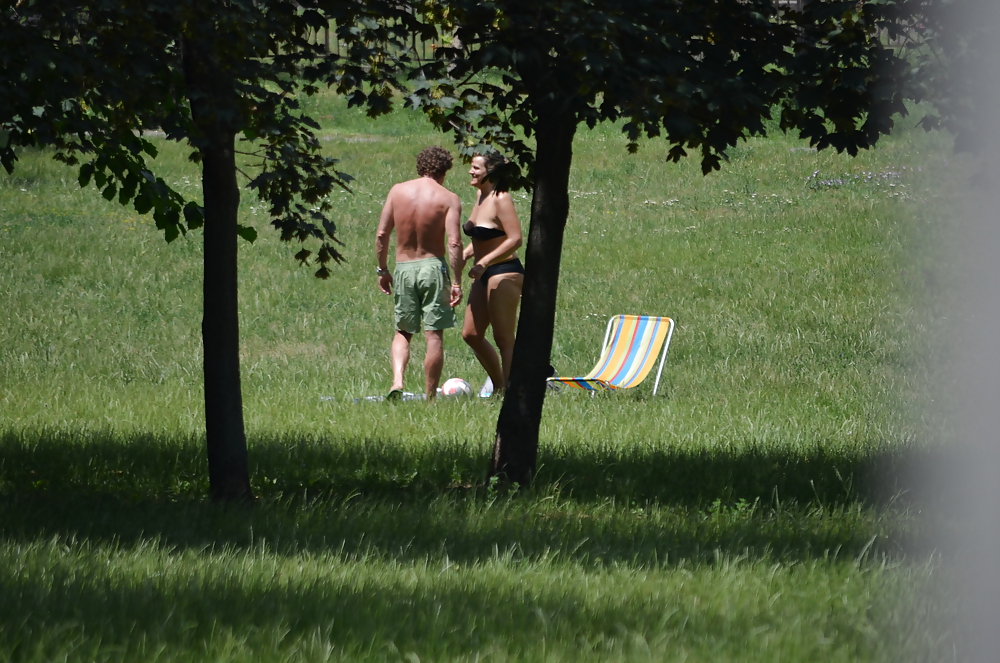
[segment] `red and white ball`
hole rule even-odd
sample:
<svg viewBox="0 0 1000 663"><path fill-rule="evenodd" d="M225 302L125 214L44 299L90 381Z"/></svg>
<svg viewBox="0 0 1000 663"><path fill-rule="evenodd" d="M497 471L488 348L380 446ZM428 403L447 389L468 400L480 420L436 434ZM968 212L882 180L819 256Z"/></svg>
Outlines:
<svg viewBox="0 0 1000 663"><path fill-rule="evenodd" d="M441 394L445 396L457 397L460 396L472 396L473 392L471 385L466 381L460 378L451 378L444 382L441 388Z"/></svg>

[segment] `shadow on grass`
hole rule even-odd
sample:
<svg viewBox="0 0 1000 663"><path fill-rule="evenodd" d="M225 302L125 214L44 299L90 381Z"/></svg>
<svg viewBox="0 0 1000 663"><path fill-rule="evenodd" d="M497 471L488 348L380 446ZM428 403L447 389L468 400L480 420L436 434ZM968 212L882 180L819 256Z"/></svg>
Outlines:
<svg viewBox="0 0 1000 663"><path fill-rule="evenodd" d="M446 556L464 562L480 561L505 552L520 557L561 556L579 563L662 565L687 560L714 560L718 554L766 559L802 559L876 552L899 556L914 537L920 522L907 515L906 467L926 453L908 446L862 450L787 449L689 452L677 449L626 452L590 447L544 454L537 486L521 495L505 495L471 485L482 476L486 448L449 439L419 446L390 440L262 439L251 441L252 472L260 503L249 510L205 503L203 444L197 437L80 433L8 432L0 440L0 535L31 541L47 533L128 543L155 537L175 547L250 546L262 540L283 552L336 550L402 559Z"/></svg>
<svg viewBox="0 0 1000 663"><path fill-rule="evenodd" d="M811 445L762 446L734 440L727 449L692 449L644 444L632 447L579 443L556 448L542 447L534 493L556 493L581 503L611 499L635 504L660 503L700 508L714 503L759 502L773 505L785 501L826 506L859 504L876 507L906 499L914 486L912 468L943 460L945 455L910 442L857 443L817 442ZM258 495L334 499L357 496L416 497L440 494L448 489L475 487L483 482L490 449L485 443L443 437L420 445L398 439L291 436L250 439L251 480ZM187 496L199 498L208 491L203 438L192 436L105 433L99 431L59 432L7 430L0 433L0 491L20 493L35 490L164 499Z"/></svg>

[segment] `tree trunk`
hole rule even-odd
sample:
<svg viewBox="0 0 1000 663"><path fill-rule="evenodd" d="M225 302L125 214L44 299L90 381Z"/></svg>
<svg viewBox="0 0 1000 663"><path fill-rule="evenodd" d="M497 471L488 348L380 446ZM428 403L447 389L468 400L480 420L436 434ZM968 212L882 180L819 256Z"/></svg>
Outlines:
<svg viewBox="0 0 1000 663"><path fill-rule="evenodd" d="M489 477L525 485L529 484L536 468L539 430L551 357L560 262L565 227L569 208L568 185L572 156L572 143L576 128L576 118L570 113L539 112L536 133L537 142L534 187L526 253L526 271L509 383L498 420Z"/></svg>
<svg viewBox="0 0 1000 663"><path fill-rule="evenodd" d="M211 495L214 500L244 501L252 499L243 416L239 361L237 242L239 191L236 178L235 147L235 130L227 119L235 110L235 88L230 78L224 74L211 48L215 34L184 39L184 66L193 119L201 134L195 143L202 157L204 206L204 246L203 319L202 326L207 453Z"/></svg>

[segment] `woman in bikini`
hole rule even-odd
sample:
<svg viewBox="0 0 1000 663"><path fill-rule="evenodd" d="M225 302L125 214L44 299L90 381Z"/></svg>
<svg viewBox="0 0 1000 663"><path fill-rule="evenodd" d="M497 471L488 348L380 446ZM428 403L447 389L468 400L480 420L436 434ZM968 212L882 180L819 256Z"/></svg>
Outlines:
<svg viewBox="0 0 1000 663"><path fill-rule="evenodd" d="M524 269L515 252L522 244L521 227L503 175L506 160L498 154L473 156L470 169L471 183L479 192L469 219L462 229L472 240L464 251L464 259L474 257L475 261L468 274L473 280L469 293L462 335L488 374L494 388L500 391L506 387L513 350L518 309L523 282ZM487 328L492 325L496 351L485 337Z"/></svg>

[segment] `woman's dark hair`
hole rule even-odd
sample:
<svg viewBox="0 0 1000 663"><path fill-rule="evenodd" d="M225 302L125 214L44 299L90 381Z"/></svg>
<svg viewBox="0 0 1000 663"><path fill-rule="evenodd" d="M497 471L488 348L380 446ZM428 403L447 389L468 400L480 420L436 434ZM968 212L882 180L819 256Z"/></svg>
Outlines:
<svg viewBox="0 0 1000 663"><path fill-rule="evenodd" d="M506 192L509 188L510 161L498 152L493 152L488 154L479 154L473 155L483 158L485 168L487 173L486 178L493 183L495 192Z"/></svg>

